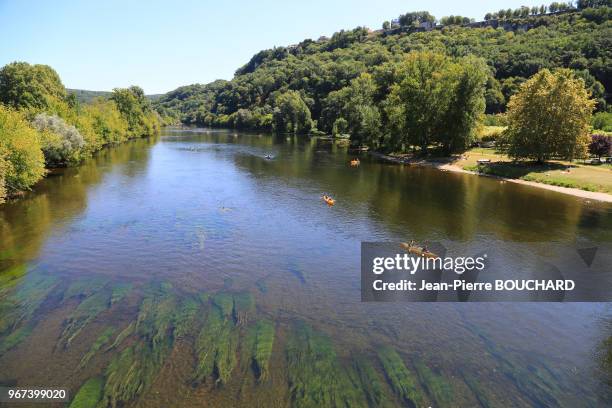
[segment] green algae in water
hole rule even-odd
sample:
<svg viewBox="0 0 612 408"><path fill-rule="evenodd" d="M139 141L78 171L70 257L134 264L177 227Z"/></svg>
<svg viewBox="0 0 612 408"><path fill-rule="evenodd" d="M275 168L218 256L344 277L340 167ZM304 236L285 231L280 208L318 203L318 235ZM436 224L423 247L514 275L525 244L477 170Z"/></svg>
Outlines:
<svg viewBox="0 0 612 408"><path fill-rule="evenodd" d="M240 325L243 325L247 323L249 318L255 309L255 304L253 295L250 293L241 293L233 295L233 316L236 323Z"/></svg>
<svg viewBox="0 0 612 408"><path fill-rule="evenodd" d="M398 353L392 348L388 346L382 346L378 352L378 356L385 372L385 374L393 390L398 396L402 400L418 407L422 405L422 397L416 387L417 380L407 368Z"/></svg>
<svg viewBox="0 0 612 408"><path fill-rule="evenodd" d="M57 278L40 274L29 274L23 282L16 286L14 293L6 298L0 305L0 337L8 334L15 329L21 324L30 320L36 311L40 306L57 286L58 280Z"/></svg>
<svg viewBox="0 0 612 408"><path fill-rule="evenodd" d="M383 384L379 375L370 361L364 356L357 356L353 361L354 368L359 380L360 384L368 402L369 406L374 408L379 407L390 407L393 405L385 393Z"/></svg>
<svg viewBox="0 0 612 408"><path fill-rule="evenodd" d="M102 404L105 407L109 406L113 408L124 405L135 398L149 387L161 367L162 363L154 352L150 345L143 343L138 343L125 349L121 353L114 357L106 371L106 376L107 380L104 389Z"/></svg>
<svg viewBox="0 0 612 408"><path fill-rule="evenodd" d="M79 279L71 283L65 291L63 296L63 300L67 300L71 298L80 297L88 297L98 292L103 289L108 282L108 280L104 278L96 277L98 278Z"/></svg>
<svg viewBox="0 0 612 408"><path fill-rule="evenodd" d="M141 304L136 322L122 331L111 347L117 346L126 338L133 334L138 335L138 341L125 349L118 355L114 357L106 372L107 381L104 390L103 405L112 407L121 406L135 398L149 387L162 366L174 343L175 317L177 306L177 300L175 295L169 292L172 287L168 285L161 285L158 289L152 290L146 295ZM117 342L121 336L121 341Z"/></svg>
<svg viewBox="0 0 612 408"><path fill-rule="evenodd" d="M1 340L0 341L0 356L2 355L25 340L28 336L29 337L33 329L32 325L25 325L15 330Z"/></svg>
<svg viewBox="0 0 612 408"><path fill-rule="evenodd" d="M132 284L128 283L122 283L114 285L112 292L110 299L110 305L112 306L120 301L124 298L131 292L132 288Z"/></svg>
<svg viewBox="0 0 612 408"><path fill-rule="evenodd" d="M449 406L453 400L453 390L451 384L446 381L444 377L435 373L427 366L421 362L414 364L421 383L438 406Z"/></svg>
<svg viewBox="0 0 612 408"><path fill-rule="evenodd" d="M258 380L265 381L269 378L269 362L272 352L275 334L274 324L269 320L260 320L253 326L249 330L248 336L249 342L252 346L251 355Z"/></svg>
<svg viewBox="0 0 612 408"><path fill-rule="evenodd" d="M198 361L194 377L194 383L198 384L202 382L207 378L216 374L218 384L222 384L228 381L237 363L236 353L238 344L238 331L233 322L227 319L222 309L215 304L211 309L207 317L206 322L199 335L196 341L196 353Z"/></svg>
<svg viewBox="0 0 612 408"><path fill-rule="evenodd" d="M20 279L26 275L28 269L26 264L22 264L20 265L16 265L0 273L0 293L18 283Z"/></svg>
<svg viewBox="0 0 612 408"><path fill-rule="evenodd" d="M198 312L200 312L201 304L198 300L191 298L186 298L182 303L176 316L175 329L174 334L177 339L182 338L188 335L193 331Z"/></svg>
<svg viewBox="0 0 612 408"><path fill-rule="evenodd" d="M132 334L134 333L136 322L132 322L118 334L114 341L110 346L105 349L105 351L108 351L115 348L121 344L124 340Z"/></svg>
<svg viewBox="0 0 612 408"><path fill-rule="evenodd" d="M75 310L65 322L66 325L59 339L59 343L65 347L69 347L72 342L85 327L91 322L101 313L107 309L109 304L110 294L105 291L100 291L88 297L79 304Z"/></svg>
<svg viewBox="0 0 612 408"><path fill-rule="evenodd" d="M104 384L104 379L100 377L96 377L90 379L83 384L77 393L68 408L95 408L101 400Z"/></svg>
<svg viewBox="0 0 612 408"><path fill-rule="evenodd" d="M367 407L365 397L360 389L350 379L345 368L340 365L330 339L326 336L313 330L307 325L300 323L292 331L287 346L287 359L288 363L290 392L293 405L297 407Z"/></svg>
<svg viewBox="0 0 612 408"><path fill-rule="evenodd" d="M89 351L84 355L79 364L78 369L83 368L95 354L96 354L112 339L115 329L110 327L105 329L102 333L90 347Z"/></svg>
<svg viewBox="0 0 612 408"><path fill-rule="evenodd" d="M224 318L229 319L232 315L234 307L234 303L233 296L228 293L216 293L212 298L213 304L217 306L221 312Z"/></svg>

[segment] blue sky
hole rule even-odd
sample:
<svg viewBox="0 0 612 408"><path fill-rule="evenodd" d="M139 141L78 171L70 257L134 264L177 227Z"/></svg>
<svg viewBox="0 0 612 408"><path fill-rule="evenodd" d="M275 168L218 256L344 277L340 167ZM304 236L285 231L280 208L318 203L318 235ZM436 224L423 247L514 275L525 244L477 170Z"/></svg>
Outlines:
<svg viewBox="0 0 612 408"><path fill-rule="evenodd" d="M0 66L15 60L47 64L57 70L67 87L94 90L109 90L134 84L142 86L147 94L167 92L181 85L209 82L218 78L231 79L235 70L248 61L253 54L262 49L296 43L306 38L316 39L320 36L362 25L377 29L382 23L408 11L427 10L437 17L453 14L481 19L487 11L537 4L523 0L453 1L448 0L410 1L343 0L275 1L268 0L234 1L179 0L167 1L106 0L100 1L0 0Z"/></svg>

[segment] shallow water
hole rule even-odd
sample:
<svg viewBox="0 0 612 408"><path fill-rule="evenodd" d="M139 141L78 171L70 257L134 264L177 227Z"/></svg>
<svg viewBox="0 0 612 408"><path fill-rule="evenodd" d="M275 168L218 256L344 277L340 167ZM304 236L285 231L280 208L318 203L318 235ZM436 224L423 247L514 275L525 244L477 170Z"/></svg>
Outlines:
<svg viewBox="0 0 612 408"><path fill-rule="evenodd" d="M410 373L422 404L437 406L596 406L610 402L609 378L600 366L602 341L612 334L609 308L604 304L555 304L479 303L466 304L360 303L360 242L365 241L435 241L471 254L489 247L508 260L509 270L557 261L558 255L545 244L610 247L612 242L612 207L549 191L461 174L442 173L436 170L385 164L363 157L359 168L349 168L347 148L327 140L222 131L166 129L160 138L136 141L104 151L80 167L56 172L23 199L0 206L0 324L0 385L67 388L72 397L88 378L103 377L108 391L111 361L127 348L155 344L154 335L161 332L167 343L140 392L122 401L127 407L340 405L347 395L324 384L346 375L347 382L338 381L337 388L354 388L355 401L371 403L353 368L357 354L371 362L388 405L411 405L396 392L377 352L385 345L396 350ZM111 347L118 334L142 316L146 298L154 304L167 304L176 320L183 301L192 300L198 309L185 334L178 335L174 324L142 326ZM251 357L249 334L258 321L272 321L275 335L266 379ZM224 354L218 349L206 349L221 338L231 344L228 377L220 381L224 369L219 362L205 380L194 382L199 343L205 352ZM219 293L235 296L220 335L201 344ZM105 329L112 333L109 341L86 361L82 360ZM236 309L239 296L251 296L255 305L242 315ZM314 333L313 344L303 345L297 337L306 328ZM318 335L331 343L331 354L318 353ZM533 242L533 251L517 255L514 246ZM319 196L329 192L338 202L329 208ZM313 373L296 377L301 365L318 367ZM300 394L300 384L316 397L314 402ZM316 371L339 372L328 380ZM160 310L153 313L155 323L163 320ZM296 352L301 346L316 352Z"/></svg>

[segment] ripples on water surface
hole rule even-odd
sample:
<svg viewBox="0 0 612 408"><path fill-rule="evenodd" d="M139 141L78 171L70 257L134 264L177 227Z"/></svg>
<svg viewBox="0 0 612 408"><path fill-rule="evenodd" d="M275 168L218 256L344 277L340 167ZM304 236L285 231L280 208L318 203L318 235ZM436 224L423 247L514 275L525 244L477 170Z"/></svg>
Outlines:
<svg viewBox="0 0 612 408"><path fill-rule="evenodd" d="M516 243L553 241L573 245L609 246L612 241L612 208L557 193L465 175L378 163L363 157L360 168L349 168L347 150L326 140L217 131L169 130L158 139L142 140L107 150L78 168L58 171L23 199L0 207L0 385L65 387L74 395L84 383L108 405L154 407L187 406L402 406L411 404L441 406L601 406L610 402L609 376L602 367L603 340L612 334L609 308L603 304L368 304L360 302L359 251L361 241L437 240L469 252L492 248L512 259L510 248ZM551 254L523 253L517 263L533 266ZM337 199L336 207L326 207L319 197L327 192Z"/></svg>

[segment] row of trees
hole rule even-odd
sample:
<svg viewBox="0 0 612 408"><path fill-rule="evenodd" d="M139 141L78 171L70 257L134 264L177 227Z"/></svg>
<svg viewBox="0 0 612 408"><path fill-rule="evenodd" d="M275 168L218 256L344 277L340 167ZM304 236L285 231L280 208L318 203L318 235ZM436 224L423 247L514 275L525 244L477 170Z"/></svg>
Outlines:
<svg viewBox="0 0 612 408"><path fill-rule="evenodd" d="M553 2L549 5L534 6L532 7L523 6L514 10L510 9L502 9L497 12L491 13L487 13L484 18L485 21L499 19L501 20L515 18L524 18L530 16L543 15L549 13L554 13L575 10L583 10L589 8L612 7L612 0L578 0L575 4L571 1L567 2Z"/></svg>
<svg viewBox="0 0 612 408"><path fill-rule="evenodd" d="M44 176L46 167L53 167L75 165L104 146L122 142L132 138L152 135L158 132L160 125L159 115L154 111L141 88L115 89L108 99L98 98L88 105L81 105L74 95L67 92L58 75L51 67L44 65L33 65L23 62L15 62L0 68L0 202L4 201L5 197L27 189Z"/></svg>

